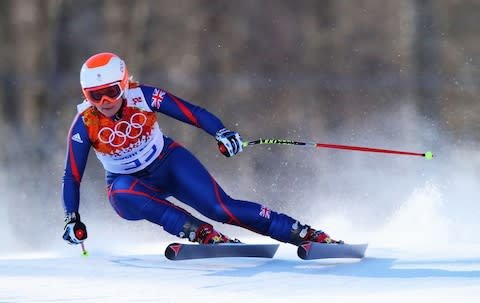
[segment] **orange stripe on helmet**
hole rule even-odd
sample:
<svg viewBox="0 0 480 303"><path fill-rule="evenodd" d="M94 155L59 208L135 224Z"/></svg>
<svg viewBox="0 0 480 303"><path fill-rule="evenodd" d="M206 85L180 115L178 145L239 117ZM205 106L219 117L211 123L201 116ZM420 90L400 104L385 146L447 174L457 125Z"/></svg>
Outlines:
<svg viewBox="0 0 480 303"><path fill-rule="evenodd" d="M88 59L85 63L88 68L94 68L106 65L110 60L110 59L114 57L118 57L118 56L112 53L100 53L95 55L94 55Z"/></svg>

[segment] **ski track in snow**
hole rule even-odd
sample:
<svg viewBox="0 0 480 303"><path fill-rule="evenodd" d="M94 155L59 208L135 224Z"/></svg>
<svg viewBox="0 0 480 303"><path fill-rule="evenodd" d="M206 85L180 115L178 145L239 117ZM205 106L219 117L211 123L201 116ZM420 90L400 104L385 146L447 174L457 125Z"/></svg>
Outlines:
<svg viewBox="0 0 480 303"><path fill-rule="evenodd" d="M480 248L458 249L464 253L460 258L454 257L455 251L448 253L443 257L428 258L424 255L413 255L390 248L373 247L367 250L367 256L363 260L347 259L337 259L306 261L297 258L295 246L283 244L273 259L246 258L226 258L180 261L169 261L163 255L164 242L158 249L159 253L114 255L92 253L89 257L82 257L78 254L72 254L72 247L65 255L11 256L0 259L0 302L190 302L194 300L198 302L291 302L295 300L313 299L318 302L446 302L477 302L480 297Z"/></svg>

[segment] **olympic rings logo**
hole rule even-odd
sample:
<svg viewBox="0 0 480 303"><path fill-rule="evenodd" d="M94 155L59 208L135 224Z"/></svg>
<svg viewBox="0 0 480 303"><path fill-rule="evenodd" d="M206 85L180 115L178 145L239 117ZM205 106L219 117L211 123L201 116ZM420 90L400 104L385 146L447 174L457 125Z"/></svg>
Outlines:
<svg viewBox="0 0 480 303"><path fill-rule="evenodd" d="M110 145L114 147L119 147L126 143L127 139L133 139L137 138L141 135L143 131L143 126L147 123L147 118L144 114L140 113L134 113L131 117L129 122L125 121L122 121L115 125L115 128L105 127L100 130L98 134L98 138L100 142Z"/></svg>

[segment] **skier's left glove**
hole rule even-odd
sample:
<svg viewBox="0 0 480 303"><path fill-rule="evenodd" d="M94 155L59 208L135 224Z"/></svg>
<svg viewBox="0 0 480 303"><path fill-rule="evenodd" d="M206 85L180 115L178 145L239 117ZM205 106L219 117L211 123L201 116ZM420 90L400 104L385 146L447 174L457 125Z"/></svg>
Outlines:
<svg viewBox="0 0 480 303"><path fill-rule="evenodd" d="M220 152L227 157L230 157L242 151L243 149L243 144L242 139L238 133L225 128L217 131L215 137L217 141Z"/></svg>
<svg viewBox="0 0 480 303"><path fill-rule="evenodd" d="M78 212L74 212L72 213L67 213L65 217L65 224L63 238L66 241L70 244L79 244L83 242L87 237L87 230L85 224L80 221L80 216Z"/></svg>

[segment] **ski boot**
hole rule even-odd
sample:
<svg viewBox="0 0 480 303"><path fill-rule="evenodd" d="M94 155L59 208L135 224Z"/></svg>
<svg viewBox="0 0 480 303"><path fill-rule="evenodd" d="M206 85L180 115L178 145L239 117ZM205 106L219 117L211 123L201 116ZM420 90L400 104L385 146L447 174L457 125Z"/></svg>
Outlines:
<svg viewBox="0 0 480 303"><path fill-rule="evenodd" d="M344 242L340 240L338 241L333 239L326 233L321 230L316 230L312 228L308 225L301 225L297 220L292 227L292 232L291 237L289 243L299 246L303 242L308 241L329 244L343 244Z"/></svg>
<svg viewBox="0 0 480 303"><path fill-rule="evenodd" d="M239 243L241 242L237 239L231 239L215 230L212 225L211 225L207 223L202 225L201 225L197 230L194 241L199 243L202 244L210 244L231 243Z"/></svg>
<svg viewBox="0 0 480 303"><path fill-rule="evenodd" d="M331 244L342 244L345 243L341 240L335 240L331 238L328 234L320 230L314 230L316 229L309 228L306 235L305 240L306 241L316 242L320 243Z"/></svg>
<svg viewBox="0 0 480 303"><path fill-rule="evenodd" d="M191 242L196 242L202 244L208 244L231 243L242 243L237 239L231 239L215 230L211 224L207 223L196 218L192 216L184 223L182 229L178 235L181 238L187 238Z"/></svg>

